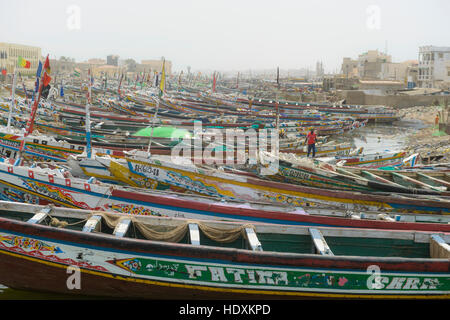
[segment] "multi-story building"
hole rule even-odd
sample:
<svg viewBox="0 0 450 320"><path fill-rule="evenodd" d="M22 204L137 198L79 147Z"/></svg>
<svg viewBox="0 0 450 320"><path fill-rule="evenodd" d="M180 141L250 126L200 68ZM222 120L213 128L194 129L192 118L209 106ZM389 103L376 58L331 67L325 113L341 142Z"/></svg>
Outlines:
<svg viewBox="0 0 450 320"><path fill-rule="evenodd" d="M110 55L108 56L107 57L107 65L114 66L118 66L119 56L117 55Z"/></svg>
<svg viewBox="0 0 450 320"><path fill-rule="evenodd" d="M142 59L140 67L139 65L137 71L142 71L150 69L153 71L161 72L162 70L163 61L162 59L160 60L143 60ZM167 75L171 75L172 71L172 65L171 61L165 60L165 72ZM142 68L143 70L140 69Z"/></svg>
<svg viewBox="0 0 450 320"><path fill-rule="evenodd" d="M358 76L358 62L359 61L355 60L350 59L352 58L347 57L343 58L343 62L341 68L341 73L347 77L345 78L353 78Z"/></svg>
<svg viewBox="0 0 450 320"><path fill-rule="evenodd" d="M316 63L316 78L321 79L324 77L324 71L323 64L321 61Z"/></svg>
<svg viewBox="0 0 450 320"><path fill-rule="evenodd" d="M387 63L391 63L391 56L380 52L377 50L370 50L358 56L358 71L360 79L366 79L371 80L382 79L382 68L383 64Z"/></svg>
<svg viewBox="0 0 450 320"><path fill-rule="evenodd" d="M402 81L406 83L408 80L409 71L414 67L417 67L419 61L413 60L409 60L402 62L396 63L392 62L388 63L383 63L381 66L381 73L380 80L398 81Z"/></svg>
<svg viewBox="0 0 450 320"><path fill-rule="evenodd" d="M35 75L39 61L42 59L41 52L41 48L37 47L18 44L4 43L0 43L0 69L6 69L9 74L13 73L15 69L23 75ZM22 68L18 66L18 58L21 57L26 60L30 62L30 68Z"/></svg>
<svg viewBox="0 0 450 320"><path fill-rule="evenodd" d="M450 83L450 47L424 46L419 47L419 61L418 86L424 88L448 88Z"/></svg>
<svg viewBox="0 0 450 320"><path fill-rule="evenodd" d="M60 59L50 59L50 63L52 74L57 75L61 74L62 75L67 74L71 74L75 68L77 63L76 63L74 59L69 58L65 57L60 57Z"/></svg>

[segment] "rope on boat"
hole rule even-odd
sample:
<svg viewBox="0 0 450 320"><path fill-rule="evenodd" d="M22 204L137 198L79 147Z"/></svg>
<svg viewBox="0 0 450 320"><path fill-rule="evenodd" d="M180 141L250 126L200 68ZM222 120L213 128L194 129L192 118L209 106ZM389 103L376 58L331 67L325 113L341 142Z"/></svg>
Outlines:
<svg viewBox="0 0 450 320"><path fill-rule="evenodd" d="M50 227L51 226L59 228L64 228L68 226L78 225L77 224L88 222L86 221L89 219L86 219L76 222L70 224L66 221L61 221L58 219L54 217L51 217L50 223Z"/></svg>

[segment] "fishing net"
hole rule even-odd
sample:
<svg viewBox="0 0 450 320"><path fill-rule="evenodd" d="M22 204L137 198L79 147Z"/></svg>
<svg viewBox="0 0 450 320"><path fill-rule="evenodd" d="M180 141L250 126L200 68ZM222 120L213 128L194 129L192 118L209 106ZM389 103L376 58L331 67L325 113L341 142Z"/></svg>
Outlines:
<svg viewBox="0 0 450 320"><path fill-rule="evenodd" d="M180 225L174 226L150 224L141 221L140 217L119 215L111 213L101 212L96 212L91 215L100 215L108 226L113 230L123 219L130 219L134 225L146 239L150 240L172 242L180 242L185 236L189 229L189 224L196 224L202 233L211 240L221 243L230 243L245 235L245 229L250 228L254 230L254 226L251 224L244 224L237 227L226 227L220 228L214 227L204 222L196 220L189 220L181 221Z"/></svg>

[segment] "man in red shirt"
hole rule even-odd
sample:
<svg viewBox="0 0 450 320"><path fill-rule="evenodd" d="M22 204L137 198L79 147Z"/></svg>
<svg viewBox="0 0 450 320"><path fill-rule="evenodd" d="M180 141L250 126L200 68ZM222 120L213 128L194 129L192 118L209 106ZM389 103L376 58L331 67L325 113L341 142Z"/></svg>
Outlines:
<svg viewBox="0 0 450 320"><path fill-rule="evenodd" d="M316 150L315 148L316 138L316 134L314 133L314 129L310 129L312 130L307 134L305 141L308 144L307 155L308 158L312 150L312 156L314 159Z"/></svg>

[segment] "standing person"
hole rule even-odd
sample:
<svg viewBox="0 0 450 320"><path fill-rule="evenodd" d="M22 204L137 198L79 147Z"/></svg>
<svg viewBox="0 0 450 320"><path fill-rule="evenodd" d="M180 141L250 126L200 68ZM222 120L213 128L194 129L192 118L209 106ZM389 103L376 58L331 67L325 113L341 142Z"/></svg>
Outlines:
<svg viewBox="0 0 450 320"><path fill-rule="evenodd" d="M315 149L316 138L316 134L314 133L314 129L310 129L312 130L307 134L305 141L308 144L307 155L308 158L312 150L312 158L316 157L315 156L316 148Z"/></svg>

